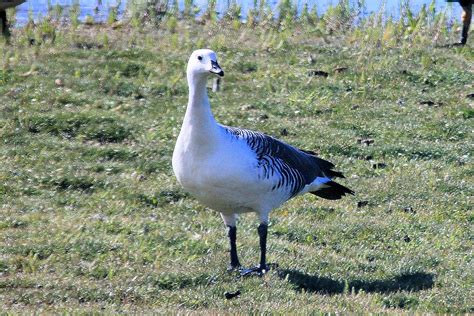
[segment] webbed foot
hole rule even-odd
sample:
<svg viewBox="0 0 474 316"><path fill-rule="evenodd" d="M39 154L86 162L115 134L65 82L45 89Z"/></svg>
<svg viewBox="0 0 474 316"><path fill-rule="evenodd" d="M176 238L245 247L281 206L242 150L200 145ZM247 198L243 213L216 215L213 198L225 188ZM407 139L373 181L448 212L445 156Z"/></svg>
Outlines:
<svg viewBox="0 0 474 316"><path fill-rule="evenodd" d="M242 268L239 270L241 278L242 277L254 276L258 276L260 277L267 273L270 269L275 268L279 267L278 266L277 264L265 264L264 266L260 265L250 268Z"/></svg>

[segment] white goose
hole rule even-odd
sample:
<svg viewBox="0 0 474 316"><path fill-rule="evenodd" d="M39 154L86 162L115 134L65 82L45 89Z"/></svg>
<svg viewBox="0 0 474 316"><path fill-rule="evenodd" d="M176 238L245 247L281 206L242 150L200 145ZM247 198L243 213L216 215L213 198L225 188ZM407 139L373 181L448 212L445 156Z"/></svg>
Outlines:
<svg viewBox="0 0 474 316"><path fill-rule="evenodd" d="M227 226L230 243L230 269L237 269L244 275L253 273L260 275L267 271L266 256L267 225L270 211L295 196L308 192L329 200L339 199L346 194L353 194L353 191L333 181L332 177L343 177L342 173L332 170L333 164L317 157L313 152L301 150L262 133L221 125L216 122L211 111L207 94L206 83L210 74L225 75L217 62L216 54L207 48L193 51L187 66L187 79L189 87L189 101L181 130L174 149L172 161L173 169L179 183L203 204L220 212L224 222ZM237 255L236 240L236 215L245 212L258 212L260 223L258 229L261 253L260 264L254 268L242 269Z"/></svg>

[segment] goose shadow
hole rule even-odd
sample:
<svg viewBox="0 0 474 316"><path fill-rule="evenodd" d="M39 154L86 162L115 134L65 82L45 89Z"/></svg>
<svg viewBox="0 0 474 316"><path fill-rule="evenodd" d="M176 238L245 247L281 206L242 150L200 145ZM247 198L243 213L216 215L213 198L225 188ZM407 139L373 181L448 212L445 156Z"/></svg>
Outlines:
<svg viewBox="0 0 474 316"><path fill-rule="evenodd" d="M369 281L365 280L338 281L330 278L306 274L296 270L284 269L280 269L277 273L280 278L287 280L299 289L303 289L308 292L315 292L332 295L342 293L346 290L350 291L353 289L357 292L362 291L369 293L373 292L386 293L401 291L418 291L433 288L435 275L423 272L407 273L403 273L387 279Z"/></svg>

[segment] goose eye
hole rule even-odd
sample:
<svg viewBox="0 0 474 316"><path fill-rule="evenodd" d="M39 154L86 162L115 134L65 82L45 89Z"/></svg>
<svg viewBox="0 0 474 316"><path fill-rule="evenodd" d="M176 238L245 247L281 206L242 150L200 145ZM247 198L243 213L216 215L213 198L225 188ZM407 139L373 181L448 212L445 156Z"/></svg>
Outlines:
<svg viewBox="0 0 474 316"><path fill-rule="evenodd" d="M199 56L197 57L200 62L203 58L202 56L201 56Z"/></svg>

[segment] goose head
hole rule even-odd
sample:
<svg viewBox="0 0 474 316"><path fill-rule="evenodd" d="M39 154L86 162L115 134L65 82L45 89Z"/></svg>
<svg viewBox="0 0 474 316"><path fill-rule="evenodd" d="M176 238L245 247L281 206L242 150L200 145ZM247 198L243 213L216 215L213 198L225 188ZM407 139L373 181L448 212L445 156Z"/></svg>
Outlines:
<svg viewBox="0 0 474 316"><path fill-rule="evenodd" d="M219 76L223 77L224 73L217 61L217 57L214 51L207 49L200 49L194 51L191 56L188 62L187 69L187 73L188 77L192 77L207 78L211 74L216 74Z"/></svg>

